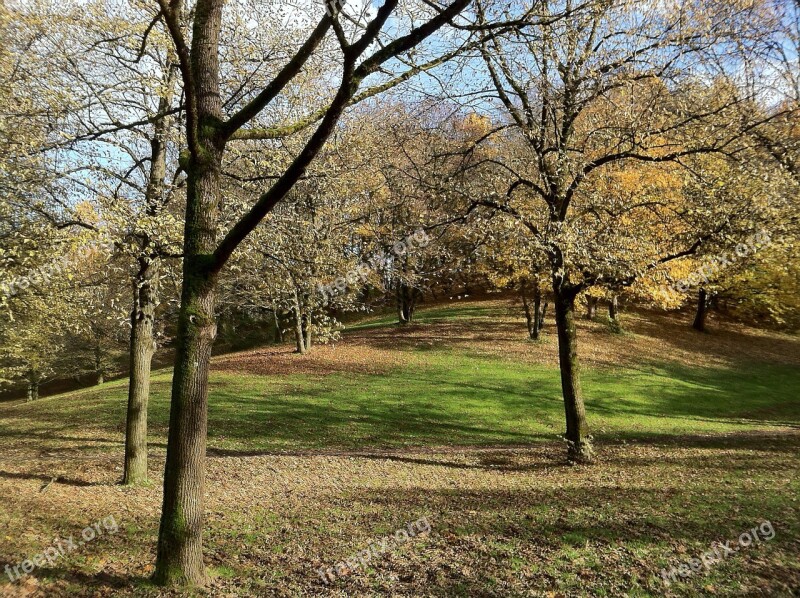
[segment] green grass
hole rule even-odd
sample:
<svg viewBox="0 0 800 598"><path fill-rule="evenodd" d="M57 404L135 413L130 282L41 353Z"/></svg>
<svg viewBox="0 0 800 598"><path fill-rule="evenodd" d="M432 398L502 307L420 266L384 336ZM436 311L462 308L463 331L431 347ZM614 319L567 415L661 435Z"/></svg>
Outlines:
<svg viewBox="0 0 800 598"><path fill-rule="evenodd" d="M262 376L216 372L210 377L209 446L216 449L242 451L413 446L523 444L555 438L564 428L558 369L541 365L515 363L510 360L470 355L462 350L425 348L424 365L399 367L382 374L333 374L325 376ZM729 432L800 424L800 369L789 366L756 364L733 369L680 367L675 365L642 368L586 369L582 375L590 427L598 439L624 439L689 434ZM7 410L2 435L17 429L51 431L55 437L79 430L85 421L122 433L127 386L122 380ZM151 431L155 442L163 442L167 424L170 372L162 371L154 375L150 408Z"/></svg>
<svg viewBox="0 0 800 598"><path fill-rule="evenodd" d="M211 375L209 417L209 507L204 551L214 585L210 595L309 595L488 596L540 596L783 595L800 580L797 459L800 435L776 432L800 425L800 368L755 362L728 367L690 367L667 361L632 367L584 368L583 385L589 422L600 448L601 461L594 466L566 467L562 447L553 443L564 429L558 370L552 366L478 354L473 346L448 344L445 336L416 346L406 337L396 350L413 353L407 364L378 373L265 376L216 372ZM85 390L0 409L0 443L13 450L23 448L43 461L8 461L0 473L0 516L10 549L0 548L0 562L15 563L47 546L55 534L68 533L124 504L119 519L122 531L63 561L61 568L38 573L50 595L165 596L147 583L158 529L159 479L149 488L116 487L128 384L122 380ZM365 570L325 588L316 579L315 569L349 556L373 540L424 514L431 519L433 534L391 552ZM729 539L769 518L777 537L721 562L706 573L666 589L658 572L705 552L715 540ZM454 321L481 331L504 311L478 303L420 311L420 327ZM170 371L154 375L149 419L153 454L163 459L168 415ZM372 447L530 445L531 449L370 454ZM365 456L236 458L250 454L309 449L358 449ZM392 325L393 317L381 317L353 326L366 336ZM95 463L69 460L79 453L105 455ZM65 476L43 495L39 487L58 473Z"/></svg>

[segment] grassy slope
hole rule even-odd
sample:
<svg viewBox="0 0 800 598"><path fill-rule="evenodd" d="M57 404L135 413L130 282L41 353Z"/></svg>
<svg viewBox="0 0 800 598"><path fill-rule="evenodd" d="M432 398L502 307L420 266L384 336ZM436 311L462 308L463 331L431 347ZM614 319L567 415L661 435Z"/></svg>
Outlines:
<svg viewBox="0 0 800 598"><path fill-rule="evenodd" d="M313 568L344 558L373 538L423 514L432 518L433 535L386 557L370 571L342 579L332 589L354 595L395 592L401 595L617 595L785 593L800 583L797 460L800 438L789 430L800 424L800 369L791 365L752 363L692 367L672 361L585 368L584 384L591 427L600 441L602 464L585 468L562 468L560 448L552 442L563 426L556 367L436 339L432 342L397 343L397 350L410 353L409 361L375 373L267 376L217 371L212 376L210 419L210 517L206 555L218 577L213 593L238 595L322 593L329 590L314 580ZM148 572L157 520L158 490L124 490L113 486L121 440L125 381L0 410L0 436L7 456L30 457L44 452L97 458L96 464L0 461L0 523L5 524L7 544L0 552L0 561L14 563L49 544L54 528L68 532L106 514L110 504L125 504L126 532L92 548L97 557L69 557L59 569L41 572L41 582L54 594L109 588L141 595L158 593L127 574ZM666 589L654 577L663 566L703 553L712 540L732 537L767 518L775 524L776 539L729 559L683 584ZM503 312L480 304L463 309L439 308L421 312L422 329L456 318L464 329L490 323ZM163 455L169 385L169 372L159 372L154 380L151 414L154 454ZM242 455L307 449L359 449L363 457L236 457ZM417 452L367 454L375 448L520 445L516 450ZM59 474L65 477L43 496L36 493L40 481ZM105 556L123 564L118 576L99 580L91 574L114 569ZM388 322L379 320L356 327L363 334L384 330Z"/></svg>
<svg viewBox="0 0 800 598"><path fill-rule="evenodd" d="M413 363L393 367L379 375L366 373L337 373L321 376L292 374L273 377L221 371L212 372L209 423L209 447L235 451L324 449L411 446L516 444L555 438L563 429L563 412L557 367L516 361L513 356L483 355L473 350L419 344L397 349L415 354ZM591 429L600 440L694 433L731 432L800 424L800 368L792 365L746 363L728 367L691 367L673 362L626 367L584 368L583 384ZM79 391L6 410L3 424L12 430L39 433L57 442L56 430L67 436L78 433L87 425L122 434L127 381L121 380L88 390ZM150 412L153 443L165 442L171 372L163 370L154 376ZM421 312L420 322L434 324L445 319L460 318L466 327L474 320L498 317L498 311L487 307L464 310L440 308ZM362 330L388 325L386 321L378 320L355 328Z"/></svg>

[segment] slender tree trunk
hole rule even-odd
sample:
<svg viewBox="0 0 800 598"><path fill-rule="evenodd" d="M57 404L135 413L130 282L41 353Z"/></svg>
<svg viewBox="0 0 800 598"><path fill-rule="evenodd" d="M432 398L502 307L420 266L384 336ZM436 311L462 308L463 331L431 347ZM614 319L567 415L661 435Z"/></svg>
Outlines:
<svg viewBox="0 0 800 598"><path fill-rule="evenodd" d="M184 261L184 284L177 336L176 360L173 381L168 444L164 480L164 494L155 577L156 583L202 585L205 581L202 546L202 534L204 518L204 488L207 423L208 375L212 347L216 332L214 313L215 295L215 279L202 270L203 261L188 251Z"/></svg>
<svg viewBox="0 0 800 598"><path fill-rule="evenodd" d="M542 295L538 281L533 283L533 305L532 307L527 295L527 281L523 280L520 286L520 290L525 314L528 333L530 339L535 340L539 339L542 326L542 319L543 315L542 308Z"/></svg>
<svg viewBox="0 0 800 598"><path fill-rule="evenodd" d="M27 403L38 399L39 395L40 377L37 371L31 369L28 374L27 380L28 384L27 389Z"/></svg>
<svg viewBox="0 0 800 598"><path fill-rule="evenodd" d="M574 294L560 289L560 285L554 284L555 306L559 348L559 357L562 387L566 419L566 438L568 442L568 457L574 461L589 461L593 457L580 383L575 322Z"/></svg>
<svg viewBox="0 0 800 598"><path fill-rule="evenodd" d="M152 360L155 350L154 331L155 313L157 305L157 291L159 259L151 260L140 258L140 268L133 282L133 308L131 313L130 366L123 483L127 485L141 484L147 481L148 471L148 449L147 440L149 395Z"/></svg>
<svg viewBox="0 0 800 598"><path fill-rule="evenodd" d="M304 314L303 319L303 334L306 352L310 351L311 347L312 339L312 330L311 319L308 314Z"/></svg>
<svg viewBox="0 0 800 598"><path fill-rule="evenodd" d="M541 293L537 285L535 288L534 301L534 317L533 328L531 338L535 340L538 340L540 336L541 326L541 316L542 300Z"/></svg>
<svg viewBox="0 0 800 598"><path fill-rule="evenodd" d="M407 301L405 295L405 285L398 279L396 291L397 302L398 322L401 324L405 324L410 322L408 316Z"/></svg>
<svg viewBox="0 0 800 598"><path fill-rule="evenodd" d="M282 326L281 328L280 318L277 307L274 307L273 310L274 321L276 332L276 339L278 343L283 343L284 340Z"/></svg>
<svg viewBox="0 0 800 598"><path fill-rule="evenodd" d="M705 327L708 302L707 291L702 287L698 293L697 311L692 326L696 330L702 332L706 331L706 325Z"/></svg>
<svg viewBox="0 0 800 598"><path fill-rule="evenodd" d="M543 301L540 313L538 319L538 332L540 333L543 327L549 303L547 301Z"/></svg>
<svg viewBox="0 0 800 598"><path fill-rule="evenodd" d="M615 294L613 294L609 302L609 316L612 321L616 321L618 316L618 296Z"/></svg>
<svg viewBox="0 0 800 598"><path fill-rule="evenodd" d="M408 322L413 322L415 313L416 301L416 289L411 289L409 293L408 299L406 305L406 310L405 317Z"/></svg>
<svg viewBox="0 0 800 598"><path fill-rule="evenodd" d="M520 295L522 300L524 313L526 320L526 325L530 339L535 338L536 330L536 324L527 295L527 280L522 280L520 283Z"/></svg>
<svg viewBox="0 0 800 598"><path fill-rule="evenodd" d="M94 350L95 356L95 381L96 385L100 385L104 383L104 372L102 364L102 351L101 346L97 345Z"/></svg>
<svg viewBox="0 0 800 598"><path fill-rule="evenodd" d="M147 234L140 238L140 253L138 257L138 270L132 283L133 299L129 353L129 386L126 422L125 457L124 463L123 484L130 485L146 483L148 475L148 448L147 444L148 408L152 360L155 350L154 330L155 314L158 303L158 279L160 267L160 257L150 257L152 242ZM151 143L150 170L145 195L146 214L151 217L156 216L163 206L166 171L167 144L173 120L169 118L163 118L155 123ZM174 78L174 56L170 55L166 63L164 87L159 102L158 113L166 113L172 102Z"/></svg>
<svg viewBox="0 0 800 598"><path fill-rule="evenodd" d="M592 320L596 317L596 313L598 301L598 299L594 297L589 296L586 298L587 302L587 310L585 318L588 320Z"/></svg>
<svg viewBox="0 0 800 598"><path fill-rule="evenodd" d="M303 312L297 292L295 290L294 295L294 314L295 330L296 352L302 355L307 352L305 329L305 315Z"/></svg>
<svg viewBox="0 0 800 598"><path fill-rule="evenodd" d="M305 337L302 322L302 316L296 313L295 320L295 332L296 348L296 352L300 354L306 354Z"/></svg>

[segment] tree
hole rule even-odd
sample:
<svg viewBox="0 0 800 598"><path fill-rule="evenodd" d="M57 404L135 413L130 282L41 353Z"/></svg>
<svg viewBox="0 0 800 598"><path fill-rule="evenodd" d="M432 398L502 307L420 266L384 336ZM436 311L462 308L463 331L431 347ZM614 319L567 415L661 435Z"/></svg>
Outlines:
<svg viewBox="0 0 800 598"><path fill-rule="evenodd" d="M722 83L709 90L697 84L694 73L710 74L719 50L746 31L754 33L767 22L755 7L740 9L725 3L700 6L688 2L643 13L626 2L592 2L578 6L567 2L567 17L544 25L541 29L492 38L482 45L481 54L497 101L507 116L508 135L515 136L524 153L485 163L486 170L493 171L497 182L490 194L473 200L472 208L488 209L518 221L531 237L531 251L540 251L547 257L555 306L569 458L576 461L590 460L592 452L580 383L574 304L580 292L596 285L614 286L629 285L645 272L691 253L727 226L725 220L714 216L720 205L699 204L683 209L680 196L655 201L623 194L612 197L596 193L602 178L631 162L652 175L705 153L725 152L743 135L738 126L727 130L719 124L735 122L739 95ZM481 6L480 15L490 21L490 6Z"/></svg>
<svg viewBox="0 0 800 598"><path fill-rule="evenodd" d="M105 2L91 2L65 9L63 4L41 0L14 9L18 20L17 37L26 42L17 62L18 70L31 77L26 96L39 98L49 134L37 147L38 155L46 164L53 181L48 199L34 204L37 214L57 229L80 227L113 237L118 253L135 264L131 273L132 302L129 353L130 384L126 422L126 444L123 483L143 483L147 474L147 406L151 363L155 345L153 332L162 259L178 253L172 245L178 223L170 206L178 187L167 180L171 172L177 178L170 160L170 130L174 128L176 73L174 53L169 52L168 39L157 25L161 15L157 8L137 1L124 8L110 7ZM100 346L107 337L100 319L84 330L92 338L77 339L95 344L93 360L99 364L107 358ZM92 207L88 214L75 211L75 197L87 196ZM49 78L42 78L37 66L44 64ZM87 323L93 318L85 309L83 321ZM101 367L96 367L98 379L102 378ZM146 89L153 97L138 92Z"/></svg>
<svg viewBox="0 0 800 598"><path fill-rule="evenodd" d="M262 87L223 104L219 58L223 0L198 0L193 13L191 42L184 31L181 1L160 0L159 4L177 54L185 102L186 149L181 153L181 165L188 177L185 226L182 295L179 315L164 485L164 496L155 575L156 582L202 584L205 578L202 554L203 492L207 415L208 369L215 332L215 299L218 275L238 246L300 179L333 132L345 108L355 99L361 82L395 57L411 50L458 16L470 0L459 0L444 6L428 5L426 19L403 34L391 27L393 39L377 44L388 21L397 7L397 0L387 0L371 19L364 14L349 15L356 24L346 25L333 4L290 59ZM221 203L220 182L227 145L264 111L301 72L311 56L320 48L332 30L341 54L341 77L318 125L288 167L219 240Z"/></svg>

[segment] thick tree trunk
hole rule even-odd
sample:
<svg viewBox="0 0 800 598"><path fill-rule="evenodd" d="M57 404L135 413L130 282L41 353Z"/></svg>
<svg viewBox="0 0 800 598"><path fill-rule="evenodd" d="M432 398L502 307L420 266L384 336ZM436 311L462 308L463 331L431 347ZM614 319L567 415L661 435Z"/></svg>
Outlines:
<svg viewBox="0 0 800 598"><path fill-rule="evenodd" d="M615 293L611 298L609 302L609 317L612 321L616 321L618 316L618 297Z"/></svg>
<svg viewBox="0 0 800 598"><path fill-rule="evenodd" d="M212 347L216 332L214 313L215 291L215 278L202 271L203 261L191 252L184 259L184 282L177 337L176 359L173 382L166 464L164 478L164 496L158 546L158 554L154 578L157 583L203 585L205 581L202 545L202 534L204 515L204 487L207 422L208 374Z"/></svg>
<svg viewBox="0 0 800 598"><path fill-rule="evenodd" d="M164 479L164 493L154 582L165 585L203 585L206 581L202 547L206 440L207 434L208 376L212 346L216 335L216 324L214 315L216 276L207 271L207 256L213 251L218 217L217 196L220 161L193 164L189 175L182 292L172 390L168 443Z"/></svg>
<svg viewBox="0 0 800 598"><path fill-rule="evenodd" d="M702 287L698 293L697 311L692 326L696 330L702 332L706 330L705 326L708 303L707 291Z"/></svg>
<svg viewBox="0 0 800 598"><path fill-rule="evenodd" d="M148 469L148 449L147 442L148 406L152 360L155 349L154 332L155 311L157 306L157 288L159 261L142 259L133 286L134 305L131 313L130 366L123 483L127 485L141 484L147 481Z"/></svg>
<svg viewBox="0 0 800 598"><path fill-rule="evenodd" d="M574 295L570 292L561 291L558 284L554 285L556 319L559 347L559 357L562 387L566 419L566 438L568 442L568 458L574 461L588 461L593 458L580 383L575 320Z"/></svg>
<svg viewBox="0 0 800 598"><path fill-rule="evenodd" d="M592 320L596 317L596 313L597 309L598 299L594 297L589 296L586 298L587 302L587 310L585 318L588 320Z"/></svg>
<svg viewBox="0 0 800 598"><path fill-rule="evenodd" d="M187 112L187 139L190 153L181 157L187 174L186 209L182 291L173 379L162 510L154 581L159 584L204 585L206 580L202 544L208 397L208 377L212 347L216 335L215 300L217 273L211 259L217 247L221 203L220 176L225 141L218 128L222 115L219 80L219 36L224 2L203 0L195 4L189 65L193 78L188 101L194 106L194 114Z"/></svg>

